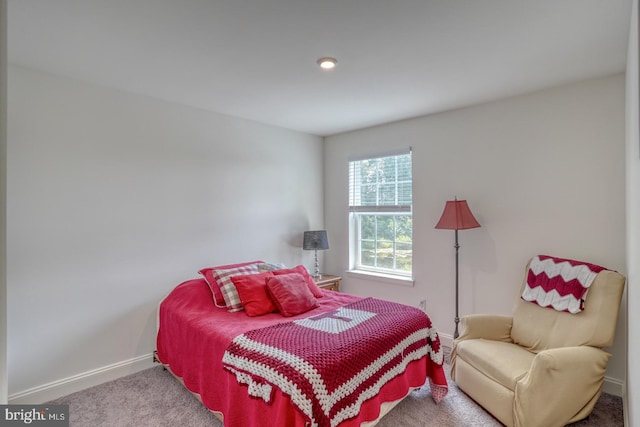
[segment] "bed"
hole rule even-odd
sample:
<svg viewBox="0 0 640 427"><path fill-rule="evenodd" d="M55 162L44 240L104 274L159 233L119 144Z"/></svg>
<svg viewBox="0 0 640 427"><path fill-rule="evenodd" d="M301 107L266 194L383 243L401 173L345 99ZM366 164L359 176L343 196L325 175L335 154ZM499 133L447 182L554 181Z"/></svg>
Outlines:
<svg viewBox="0 0 640 427"><path fill-rule="evenodd" d="M156 358L190 391L228 427L267 426L338 426L342 427L371 426L414 389L430 385L433 399L437 403L447 394L447 384L443 368L443 354L438 336L427 315L416 308L373 298L364 298L332 291L316 289L312 308L302 313L283 316L284 310L251 316L244 310L230 311L229 307L218 307L216 296L206 278L190 279L175 287L159 304ZM277 277L283 281L295 275L287 274Z"/></svg>

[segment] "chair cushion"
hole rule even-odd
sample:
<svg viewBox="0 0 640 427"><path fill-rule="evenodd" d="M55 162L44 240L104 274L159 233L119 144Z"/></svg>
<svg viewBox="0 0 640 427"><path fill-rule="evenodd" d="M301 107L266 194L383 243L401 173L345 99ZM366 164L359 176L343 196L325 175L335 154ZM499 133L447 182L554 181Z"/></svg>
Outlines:
<svg viewBox="0 0 640 427"><path fill-rule="evenodd" d="M457 356L488 377L514 392L516 383L519 379L526 375L530 369L535 354L528 351L522 347L511 343L481 339L471 339L461 341L457 343Z"/></svg>

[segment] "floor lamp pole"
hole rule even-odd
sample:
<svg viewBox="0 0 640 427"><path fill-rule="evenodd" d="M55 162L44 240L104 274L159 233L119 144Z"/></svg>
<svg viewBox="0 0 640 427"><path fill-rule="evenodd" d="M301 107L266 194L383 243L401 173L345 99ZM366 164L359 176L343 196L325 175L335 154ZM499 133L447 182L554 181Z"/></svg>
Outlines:
<svg viewBox="0 0 640 427"><path fill-rule="evenodd" d="M459 334L458 329L459 317L458 308L459 292L458 287L459 281L458 277L459 273L458 274L459 269L458 264L459 251L458 236L458 231L459 230L455 229L455 248L456 252L455 259L456 268L455 281L455 316L454 320L455 324L454 339L458 338Z"/></svg>

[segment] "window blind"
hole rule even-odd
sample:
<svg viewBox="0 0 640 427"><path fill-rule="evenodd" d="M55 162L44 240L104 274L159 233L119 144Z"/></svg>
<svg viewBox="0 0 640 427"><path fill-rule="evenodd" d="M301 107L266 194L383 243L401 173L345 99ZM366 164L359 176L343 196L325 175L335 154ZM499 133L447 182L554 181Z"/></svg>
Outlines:
<svg viewBox="0 0 640 427"><path fill-rule="evenodd" d="M402 154L349 161L349 211L356 212L386 213L403 212L411 212L412 206L412 166L411 151Z"/></svg>

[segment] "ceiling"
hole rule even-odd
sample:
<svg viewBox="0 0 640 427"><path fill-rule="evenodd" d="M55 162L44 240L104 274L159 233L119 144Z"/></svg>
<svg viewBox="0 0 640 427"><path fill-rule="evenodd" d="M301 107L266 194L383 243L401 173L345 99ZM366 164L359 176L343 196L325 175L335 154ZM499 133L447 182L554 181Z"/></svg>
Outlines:
<svg viewBox="0 0 640 427"><path fill-rule="evenodd" d="M38 69L152 97L321 136L325 136L529 92L566 83L625 71L632 0L164 0L8 0L8 63ZM315 61L324 55L338 58L338 66L330 72L320 70Z"/></svg>

